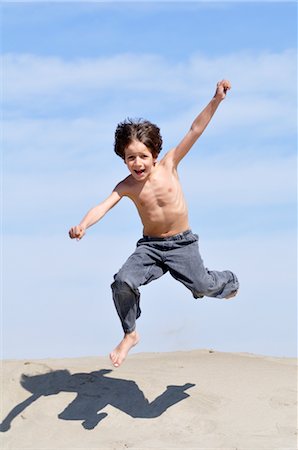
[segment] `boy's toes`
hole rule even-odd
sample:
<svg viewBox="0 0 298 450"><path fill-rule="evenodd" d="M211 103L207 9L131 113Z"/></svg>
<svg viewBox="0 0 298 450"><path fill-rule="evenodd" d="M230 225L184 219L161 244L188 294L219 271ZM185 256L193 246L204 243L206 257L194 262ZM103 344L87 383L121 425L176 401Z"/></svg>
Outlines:
<svg viewBox="0 0 298 450"><path fill-rule="evenodd" d="M110 357L111 361L114 366L115 367L119 367L118 356L116 353L112 352L110 355Z"/></svg>

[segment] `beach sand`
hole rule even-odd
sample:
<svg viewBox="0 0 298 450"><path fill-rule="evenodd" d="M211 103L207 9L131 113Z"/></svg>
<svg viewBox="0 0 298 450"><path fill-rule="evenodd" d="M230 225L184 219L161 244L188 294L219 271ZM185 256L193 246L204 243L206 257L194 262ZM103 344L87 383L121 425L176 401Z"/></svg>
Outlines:
<svg viewBox="0 0 298 450"><path fill-rule="evenodd" d="M155 449L165 450L176 449L219 449L223 450L260 449L274 450L297 449L296 421L297 417L297 373L296 360L291 358L274 358L242 353L225 353L209 350L196 350L184 352L131 354L120 368L116 369L112 367L107 357L96 357L16 361L11 360L2 362L2 374L1 449L61 450L66 449L136 449L140 450Z"/></svg>

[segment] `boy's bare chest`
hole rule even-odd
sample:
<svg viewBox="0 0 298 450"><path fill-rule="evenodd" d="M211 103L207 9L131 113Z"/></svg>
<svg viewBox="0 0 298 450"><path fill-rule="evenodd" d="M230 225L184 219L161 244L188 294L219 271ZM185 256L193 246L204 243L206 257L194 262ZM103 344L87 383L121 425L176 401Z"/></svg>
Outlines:
<svg viewBox="0 0 298 450"><path fill-rule="evenodd" d="M144 208L165 207L174 203L181 190L180 184L178 178L171 174L170 176L158 177L153 177L149 180L146 181L142 187L134 192L133 199L139 208Z"/></svg>

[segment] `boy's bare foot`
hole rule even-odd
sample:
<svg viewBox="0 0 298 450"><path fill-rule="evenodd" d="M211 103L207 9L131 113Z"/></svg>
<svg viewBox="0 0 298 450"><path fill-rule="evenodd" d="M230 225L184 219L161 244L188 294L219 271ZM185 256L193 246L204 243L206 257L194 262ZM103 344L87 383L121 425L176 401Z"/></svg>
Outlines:
<svg viewBox="0 0 298 450"><path fill-rule="evenodd" d="M135 331L133 332L125 335L123 339L119 344L110 354L110 358L112 362L112 363L115 367L119 367L125 359L127 355L131 348L135 346L139 341L139 337L138 333Z"/></svg>
<svg viewBox="0 0 298 450"><path fill-rule="evenodd" d="M235 297L237 295L238 291L237 289L236 291L234 291L229 294L225 297L225 299L229 299Z"/></svg>

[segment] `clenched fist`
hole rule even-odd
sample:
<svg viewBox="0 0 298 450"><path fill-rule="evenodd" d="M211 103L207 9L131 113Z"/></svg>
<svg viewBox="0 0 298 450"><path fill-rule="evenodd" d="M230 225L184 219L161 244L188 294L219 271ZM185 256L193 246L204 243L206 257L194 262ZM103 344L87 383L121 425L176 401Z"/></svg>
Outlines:
<svg viewBox="0 0 298 450"><path fill-rule="evenodd" d="M72 227L69 231L69 235L71 239L75 239L74 238L78 240L82 239L82 238L85 234L85 228L79 225Z"/></svg>

